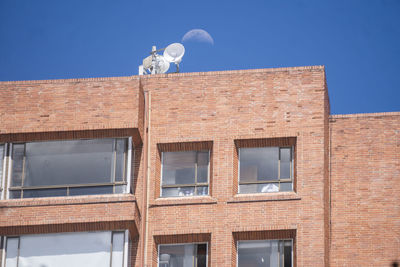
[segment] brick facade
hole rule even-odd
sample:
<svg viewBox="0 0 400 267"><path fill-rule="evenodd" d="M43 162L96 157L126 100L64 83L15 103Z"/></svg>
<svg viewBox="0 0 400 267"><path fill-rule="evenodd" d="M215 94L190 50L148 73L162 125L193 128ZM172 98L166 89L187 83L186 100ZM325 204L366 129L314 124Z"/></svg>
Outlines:
<svg viewBox="0 0 400 267"><path fill-rule="evenodd" d="M400 113L379 113L377 114L335 115L330 117L331 135L331 229L331 266L389 266L394 261L400 259L400 120Z"/></svg>
<svg viewBox="0 0 400 267"><path fill-rule="evenodd" d="M134 158L132 162L132 194L0 200L0 236L35 233L128 229L131 234L131 266L157 266L158 245L171 243L208 242L208 266L236 266L236 242L242 240L293 238L294 266L388 266L395 260L399 260L400 234L399 186L400 168L400 113L361 115L331 115L324 68L322 66L201 73L166 74L128 77L47 81L0 82L0 143L7 142L133 136ZM238 194L238 147L270 146L289 145L294 147L294 192L254 194ZM160 198L161 152L186 150L205 149L210 151L210 168L209 196Z"/></svg>

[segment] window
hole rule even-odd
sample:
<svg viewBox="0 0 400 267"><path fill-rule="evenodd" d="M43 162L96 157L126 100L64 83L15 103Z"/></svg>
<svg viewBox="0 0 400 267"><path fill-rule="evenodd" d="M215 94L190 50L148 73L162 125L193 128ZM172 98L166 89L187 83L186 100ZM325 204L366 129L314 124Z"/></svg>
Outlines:
<svg viewBox="0 0 400 267"><path fill-rule="evenodd" d="M274 267L292 267L293 251L293 240L259 240L255 241L239 241L237 244L237 267L246 267L250 266L259 267L267 266Z"/></svg>
<svg viewBox="0 0 400 267"><path fill-rule="evenodd" d="M67 267L71 266L78 267L122 267L127 266L127 251L128 233L120 231L114 232L108 231L106 232L91 232L69 233L44 234L40 235L26 235L6 238L6 246L5 267L41 267L45 266L60 267Z"/></svg>
<svg viewBox="0 0 400 267"><path fill-rule="evenodd" d="M161 196L164 197L176 197L202 195L208 195L209 173L209 167L210 151L204 150L199 151L189 151L167 152L162 152L162 173Z"/></svg>
<svg viewBox="0 0 400 267"><path fill-rule="evenodd" d="M202 244L179 244L159 245L158 267L207 267L207 242Z"/></svg>
<svg viewBox="0 0 400 267"><path fill-rule="evenodd" d="M287 191L293 191L293 147L253 147L249 148L239 148L239 193L261 193Z"/></svg>
<svg viewBox="0 0 400 267"><path fill-rule="evenodd" d="M9 190L10 198L25 198L59 196L67 196L101 194L124 193L128 190L128 170L130 155L130 140L127 138L118 138L110 139L95 139L39 142L17 143L12 145L12 155L11 180Z"/></svg>

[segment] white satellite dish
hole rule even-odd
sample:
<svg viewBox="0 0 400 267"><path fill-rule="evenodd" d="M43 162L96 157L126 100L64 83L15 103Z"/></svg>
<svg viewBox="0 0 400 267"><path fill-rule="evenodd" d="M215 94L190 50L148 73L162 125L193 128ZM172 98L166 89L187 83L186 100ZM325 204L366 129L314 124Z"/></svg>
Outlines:
<svg viewBox="0 0 400 267"><path fill-rule="evenodd" d="M178 64L180 63L185 52L185 49L183 45L179 43L175 43L168 45L165 49L163 55L165 59L169 62L173 63Z"/></svg>
<svg viewBox="0 0 400 267"><path fill-rule="evenodd" d="M166 58L160 55L157 55L156 58L157 62L156 69L156 73L166 73L168 70L170 66L170 63L165 59Z"/></svg>
<svg viewBox="0 0 400 267"><path fill-rule="evenodd" d="M179 65L185 52L185 49L183 45L179 43L174 43L163 49L156 50L156 45L152 47L151 55L147 57L143 60L143 64L139 66L139 75L166 73L170 67L170 63L174 63L177 69L176 73L180 72L179 71ZM163 56L156 53L161 51L164 50Z"/></svg>

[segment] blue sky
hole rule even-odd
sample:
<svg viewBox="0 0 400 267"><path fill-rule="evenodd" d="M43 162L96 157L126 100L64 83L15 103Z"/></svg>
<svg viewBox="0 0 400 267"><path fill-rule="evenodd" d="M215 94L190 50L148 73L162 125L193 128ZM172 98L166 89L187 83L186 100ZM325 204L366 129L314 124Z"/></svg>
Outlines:
<svg viewBox="0 0 400 267"><path fill-rule="evenodd" d="M187 1L98 0L0 0L0 81L120 76L136 75L138 66L154 45L160 48L174 42L180 42L184 34L191 29L198 28L206 30L214 39L214 44L199 42L185 42L186 53L180 66L182 72L246 69L316 65L325 65L326 67L332 114L400 111L400 10L400 0L259 0L235 1L215 0Z"/></svg>

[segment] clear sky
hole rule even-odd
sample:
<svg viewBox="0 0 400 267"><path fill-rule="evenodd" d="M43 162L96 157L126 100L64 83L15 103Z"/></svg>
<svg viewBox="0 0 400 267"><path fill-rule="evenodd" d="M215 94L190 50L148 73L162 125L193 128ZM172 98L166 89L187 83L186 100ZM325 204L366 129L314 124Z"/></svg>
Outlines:
<svg viewBox="0 0 400 267"><path fill-rule="evenodd" d="M0 0L0 81L122 76L137 75L138 67L154 45L160 48L181 40L185 33L192 29L204 29L213 37L214 44L192 40L184 42L186 53L181 64L181 72L188 72L321 65L326 65L327 78L332 114L400 111L400 0L240 0L202 0L196 1L150 0Z"/></svg>

